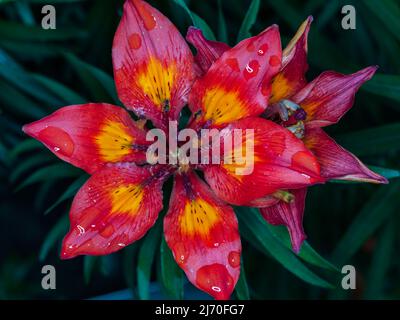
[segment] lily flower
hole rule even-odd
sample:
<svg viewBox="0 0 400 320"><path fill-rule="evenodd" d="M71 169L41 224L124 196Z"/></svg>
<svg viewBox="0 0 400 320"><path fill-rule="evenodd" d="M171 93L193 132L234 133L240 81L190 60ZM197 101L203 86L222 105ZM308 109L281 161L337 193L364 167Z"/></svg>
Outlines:
<svg viewBox="0 0 400 320"><path fill-rule="evenodd" d="M337 123L346 112L352 107L356 92L363 83L370 80L378 67L371 66L349 75L345 75L332 71L326 71L308 84L304 75L308 69L307 56L308 33L313 19L310 15L303 23L282 53L282 62L279 72L273 77L271 91L268 102L268 107L261 117L273 120L289 130L305 143L306 147L314 154L320 166L321 176L327 180L331 179L377 183L387 183L387 179L370 170L354 155L339 145L323 131L322 127ZM288 229L291 239L293 250L298 253L306 236L303 229L303 220L306 192L306 188L297 188L252 201L253 206L259 207L264 218L273 225L285 225ZM193 28L188 31L187 39L198 49L196 60L203 73L221 56L225 47L218 43L205 39L200 30Z"/></svg>
<svg viewBox="0 0 400 320"><path fill-rule="evenodd" d="M115 83L119 97L127 109L133 111L139 118L151 120L154 126L166 131L170 121L178 121L181 109L187 104L193 113L190 127L199 131L205 128L221 128L220 147L227 150L219 163L196 165L180 162L169 164L151 164L146 155L151 143L147 138L148 130L142 120L134 121L125 110L117 106L101 103L67 106L40 120L24 126L24 132L40 141L61 159L88 172L91 176L74 197L70 212L70 230L63 240L61 259L67 259L82 255L104 255L117 251L143 237L156 221L163 207L162 185L172 175L174 184L168 211L164 218L164 232L166 241L176 261L194 285L217 299L229 299L240 274L241 243L236 216L230 204L242 205L260 203L257 199L267 198L283 189L304 188L313 184L324 182L317 159L302 141L281 125L259 117L266 109L273 79L280 70L282 55L278 28L274 26L224 52L205 72L200 60L195 60L187 44L172 23L157 10L142 0L128 0L125 4L122 18L115 35L112 53ZM237 169L246 170L251 164L244 162L230 161L237 150L241 151L249 139L254 146L254 158L247 175L239 175ZM247 135L232 145L226 144L223 138L239 129L243 131L252 130L250 139ZM197 175L196 169L203 170L205 182ZM172 152L167 157L177 157Z"/></svg>

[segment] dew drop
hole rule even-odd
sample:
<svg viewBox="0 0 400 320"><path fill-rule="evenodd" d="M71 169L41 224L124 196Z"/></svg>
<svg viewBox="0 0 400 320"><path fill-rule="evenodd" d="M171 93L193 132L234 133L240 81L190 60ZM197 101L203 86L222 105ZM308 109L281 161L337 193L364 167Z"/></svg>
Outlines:
<svg viewBox="0 0 400 320"><path fill-rule="evenodd" d="M81 235L85 233L85 228L80 225L77 225L77 229L79 230L79 234Z"/></svg>
<svg viewBox="0 0 400 320"><path fill-rule="evenodd" d="M228 256L228 261L231 266L235 268L240 266L240 253L236 251L231 251Z"/></svg>
<svg viewBox="0 0 400 320"><path fill-rule="evenodd" d="M140 35L138 33L134 33L129 36L128 41L130 48L134 49L136 50L140 48L142 44L142 41Z"/></svg>
<svg viewBox="0 0 400 320"><path fill-rule="evenodd" d="M226 64L230 67L231 70L238 72L240 72L240 69L238 61L236 58L230 58L226 60Z"/></svg>
<svg viewBox="0 0 400 320"><path fill-rule="evenodd" d="M244 72L243 70L243 74L246 80L250 80L249 79L254 77L257 76L260 66L259 62L256 60L251 60L246 66Z"/></svg>
<svg viewBox="0 0 400 320"><path fill-rule="evenodd" d="M61 129L53 126L49 126L44 129L38 134L38 138L51 149L56 152L64 156L69 157L73 155L74 149L74 143L72 139L68 133Z"/></svg>
<svg viewBox="0 0 400 320"><path fill-rule="evenodd" d="M221 288L217 286L212 286L211 289L216 292L221 292Z"/></svg>
<svg viewBox="0 0 400 320"><path fill-rule="evenodd" d="M272 55L269 60L269 62L270 66L275 67L279 65L280 65L281 61L276 55Z"/></svg>

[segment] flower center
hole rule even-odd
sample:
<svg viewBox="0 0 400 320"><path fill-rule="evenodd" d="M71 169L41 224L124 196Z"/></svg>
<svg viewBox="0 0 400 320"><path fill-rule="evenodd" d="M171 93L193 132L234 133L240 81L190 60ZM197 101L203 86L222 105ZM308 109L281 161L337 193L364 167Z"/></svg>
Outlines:
<svg viewBox="0 0 400 320"><path fill-rule="evenodd" d="M263 115L264 117L273 121L277 123L286 128L294 134L301 140L304 136L305 127L304 124L304 120L306 119L307 115L306 111L297 104L290 100L285 99L273 104L266 109Z"/></svg>

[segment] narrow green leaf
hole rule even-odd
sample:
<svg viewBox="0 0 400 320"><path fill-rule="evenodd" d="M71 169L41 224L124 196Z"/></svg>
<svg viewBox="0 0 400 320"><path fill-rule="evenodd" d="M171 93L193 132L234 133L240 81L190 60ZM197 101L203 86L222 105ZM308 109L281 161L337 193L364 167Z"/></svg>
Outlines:
<svg viewBox="0 0 400 320"><path fill-rule="evenodd" d="M28 94L49 105L58 105L60 102L60 100L46 90L34 80L28 72L27 72L13 59L3 50L0 49L0 77L4 78L11 84L22 91Z"/></svg>
<svg viewBox="0 0 400 320"><path fill-rule="evenodd" d="M240 275L237 283L235 287L235 293L238 300L250 300L250 294L247 282L245 269L244 266L243 261L241 261L241 266Z"/></svg>
<svg viewBox="0 0 400 320"><path fill-rule="evenodd" d="M222 4L221 0L218 0L218 40L224 42L224 43L228 43L228 36L226 22L225 17L223 11Z"/></svg>
<svg viewBox="0 0 400 320"><path fill-rule="evenodd" d="M205 21L196 14L190 10L185 1L183 0L174 0L174 2L184 9L191 19L194 26L202 30L205 37L210 40L216 40L216 38L212 30Z"/></svg>
<svg viewBox="0 0 400 320"><path fill-rule="evenodd" d="M149 286L151 274L152 267L157 248L159 248L160 237L162 232L161 223L159 219L154 226L150 230L147 234L139 251L137 269L138 295L140 299L144 300L148 300L150 296L149 293Z"/></svg>
<svg viewBox="0 0 400 320"><path fill-rule="evenodd" d="M7 157L11 162L15 161L17 157L26 152L29 152L38 149L43 148L42 144L36 140L32 139L26 139L21 142L14 147L7 156Z"/></svg>
<svg viewBox="0 0 400 320"><path fill-rule="evenodd" d="M110 102L119 103L114 83L113 78L103 71L81 60L77 57L71 53L67 53L65 56L67 60L71 65L77 73L84 84L88 89L91 93L92 97L99 102Z"/></svg>
<svg viewBox="0 0 400 320"><path fill-rule="evenodd" d="M398 170L373 166L368 165L368 168L386 178L387 179L392 179L400 177L400 171ZM333 179L328 181L330 183L349 184L353 184L364 183L366 182L358 181L351 181L343 180Z"/></svg>
<svg viewBox="0 0 400 320"><path fill-rule="evenodd" d="M400 123L393 123L367 129L342 135L335 137L338 143L358 156L367 156L381 154L389 154L400 150Z"/></svg>
<svg viewBox="0 0 400 320"><path fill-rule="evenodd" d="M84 256L83 263L83 268L84 280L85 284L89 284L94 270L95 270L96 265L98 262L98 256Z"/></svg>
<svg viewBox="0 0 400 320"><path fill-rule="evenodd" d="M269 254L285 267L289 271L304 281L316 286L327 288L334 288L334 286L321 278L309 269L287 248L270 232L264 219L252 209L246 208L237 208L237 210L242 236L250 241L251 237L246 237L250 233L258 242L264 252Z"/></svg>
<svg viewBox="0 0 400 320"><path fill-rule="evenodd" d="M80 28L74 28L64 29L60 28L52 29L47 30L40 27L23 25L19 23L8 21L0 20L0 38L10 38L14 40L25 41L49 41L60 40L58 41L67 40L73 38L82 38L86 36L86 34L84 30Z"/></svg>
<svg viewBox="0 0 400 320"><path fill-rule="evenodd" d="M135 278L136 280L135 265L136 267L138 248L139 248L138 243L134 243L126 247L123 251L123 259L122 264L124 276L126 282L128 286L131 290L133 295L136 297Z"/></svg>
<svg viewBox="0 0 400 320"><path fill-rule="evenodd" d="M52 158L49 154L45 153L39 153L28 157L24 158L18 163L17 164L10 174L9 178L11 182L15 183L20 177L28 171L40 165L44 166L43 165L49 162L55 158L53 156Z"/></svg>
<svg viewBox="0 0 400 320"><path fill-rule="evenodd" d="M387 31L389 32L400 41L400 18L399 20L400 12L400 8L399 4L392 0L388 0L372 1L368 0L366 1L362 1L362 4L366 6L372 14L376 15L376 16L386 28Z"/></svg>
<svg viewBox="0 0 400 320"><path fill-rule="evenodd" d="M394 251L395 238L397 230L396 229L396 222L392 220L383 228L376 246L370 267L366 283L367 284L364 296L367 299L384 299L383 291L384 292L385 277L388 271Z"/></svg>
<svg viewBox="0 0 400 320"><path fill-rule="evenodd" d="M247 38L251 37L251 33L250 31L253 25L255 24L259 10L260 6L260 0L252 0L252 1L246 14L239 31L237 39L237 43L246 38Z"/></svg>
<svg viewBox="0 0 400 320"><path fill-rule="evenodd" d="M60 218L47 235L40 249L39 254L39 259L42 263L45 260L49 252L63 236L67 233L68 229L68 215L65 215Z"/></svg>
<svg viewBox="0 0 400 320"><path fill-rule="evenodd" d="M86 102L86 100L78 94L69 88L59 82L45 76L38 74L32 74L32 76L35 80L46 88L52 93L61 99L67 104L73 105L74 104L81 104Z"/></svg>
<svg viewBox="0 0 400 320"><path fill-rule="evenodd" d="M368 200L345 233L335 249L332 258L339 265L348 262L352 257L360 248L363 244L382 224L394 212L398 210L399 202L400 181L395 179L392 183L386 186L380 186L378 191Z"/></svg>
<svg viewBox="0 0 400 320"><path fill-rule="evenodd" d="M380 167L374 166L368 166L369 168L370 169L376 173L377 173L383 176L388 179L391 179L400 177L400 170L393 169Z"/></svg>
<svg viewBox="0 0 400 320"><path fill-rule="evenodd" d="M81 174L81 170L64 163L60 163L58 164L50 165L46 167L37 170L24 181L15 189L18 191L26 187L36 183L44 181L57 179L77 177Z"/></svg>
<svg viewBox="0 0 400 320"><path fill-rule="evenodd" d="M315 251L307 241L304 241L300 251L298 255L301 259L311 264L321 268L326 269L332 272L340 272L338 268L324 258ZM274 226L270 224L266 223L267 228L269 229L271 233L289 249L291 250L292 248L289 234L286 227L282 226Z"/></svg>
<svg viewBox="0 0 400 320"><path fill-rule="evenodd" d="M177 264L174 259L171 251L167 245L165 241L164 237L162 237L160 250L161 268L161 280L164 287L168 296L175 300L179 300L183 299L184 295L184 286L183 288L184 280L183 273Z"/></svg>
<svg viewBox="0 0 400 320"><path fill-rule="evenodd" d="M12 114L19 116L28 117L33 119L37 119L43 117L46 113L45 109L34 102L25 95L20 91L9 85L4 82L0 82L0 99L3 109Z"/></svg>
<svg viewBox="0 0 400 320"><path fill-rule="evenodd" d="M373 78L362 86L361 89L379 96L386 97L392 99L397 102L400 102L400 75L379 74L375 74ZM393 107L399 109L398 104L393 104Z"/></svg>
<svg viewBox="0 0 400 320"><path fill-rule="evenodd" d="M44 214L46 215L50 213L53 210L60 204L65 201L73 197L88 178L89 177L85 174L84 174L72 183L65 191L57 200L57 201L50 206L45 212Z"/></svg>

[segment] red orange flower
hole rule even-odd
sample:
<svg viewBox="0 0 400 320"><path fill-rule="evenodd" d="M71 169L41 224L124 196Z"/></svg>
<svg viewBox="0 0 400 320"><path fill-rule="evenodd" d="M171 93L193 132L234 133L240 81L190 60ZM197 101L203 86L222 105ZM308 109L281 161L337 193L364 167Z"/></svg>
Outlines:
<svg viewBox="0 0 400 320"><path fill-rule="evenodd" d="M300 138L315 156L321 169L321 176L328 180L332 179L378 183L388 183L385 178L371 171L355 156L340 146L323 131L322 127L334 124L352 107L356 92L363 83L371 78L378 67L373 66L368 67L353 74L345 75L331 71L324 72L308 84L304 75L308 69L307 60L307 37L313 17L309 17L299 28L296 34L283 51L281 68L272 80L272 86L267 108L262 117L274 120L290 130ZM271 224L287 226L290 234L294 251L299 253L302 243L306 237L302 225L306 192L306 188L288 190L285 199L277 200L277 196L254 200L251 205L259 207L264 218ZM196 58L203 72L212 65L226 49L221 44L206 40L200 30L190 29L186 38L199 50Z"/></svg>
<svg viewBox="0 0 400 320"><path fill-rule="evenodd" d="M304 188L337 176L338 170L333 170L325 149L321 150L321 124L333 123L341 116L334 111L339 101L349 107L356 87L372 74L370 70L349 78L329 73L306 86L304 78L305 65L299 62L305 54L306 46L304 32L282 54L278 27L273 26L254 37L244 40L231 49L227 45L207 41L197 29L189 29L188 39L199 49L195 58L185 41L170 21L158 11L142 0L127 0L124 6L124 13L115 35L112 54L115 82L119 97L126 107L139 117L151 120L156 127L167 131L169 121L177 121L182 108L187 104L192 112L190 127L196 130L207 128L220 128L225 136L238 130L253 130L254 157L251 170L245 175L239 175L237 169L245 170L249 164L225 161L248 141L247 135L237 144L227 146L222 138L220 146L226 152L220 162L196 167L186 163L152 165L146 161L146 152L150 144L146 139L147 130L142 121L133 121L127 112L119 107L101 103L95 103L64 107L49 116L25 126L24 131L44 144L58 157L84 170L92 175L75 196L70 213L70 230L63 241L61 257L65 259L81 255L99 255L112 253L141 238L156 221L163 206L162 184L172 175L175 179L168 212L164 218L165 239L179 265L193 284L217 299L228 299L239 279L241 244L236 217L230 204L263 207L282 200L282 190L292 190L296 198L290 205L299 208L304 201ZM296 101L307 114L305 143L284 127L293 126L292 119L276 122L259 117L269 110L268 102L279 103L282 98L291 98L295 93ZM352 160L358 164L359 171L355 172L352 164L348 170L341 166L340 177L365 177L376 179L358 160ZM274 221L290 225L290 213L286 221L277 209ZM279 81L286 81L285 93L278 98L281 86ZM196 173L198 169L204 172L205 183ZM321 102L331 112L321 112ZM336 90L348 86L348 81L353 85L350 89ZM334 94L326 93L326 88L334 89ZM324 143L335 143L325 138ZM273 215L266 212L267 219Z"/></svg>

